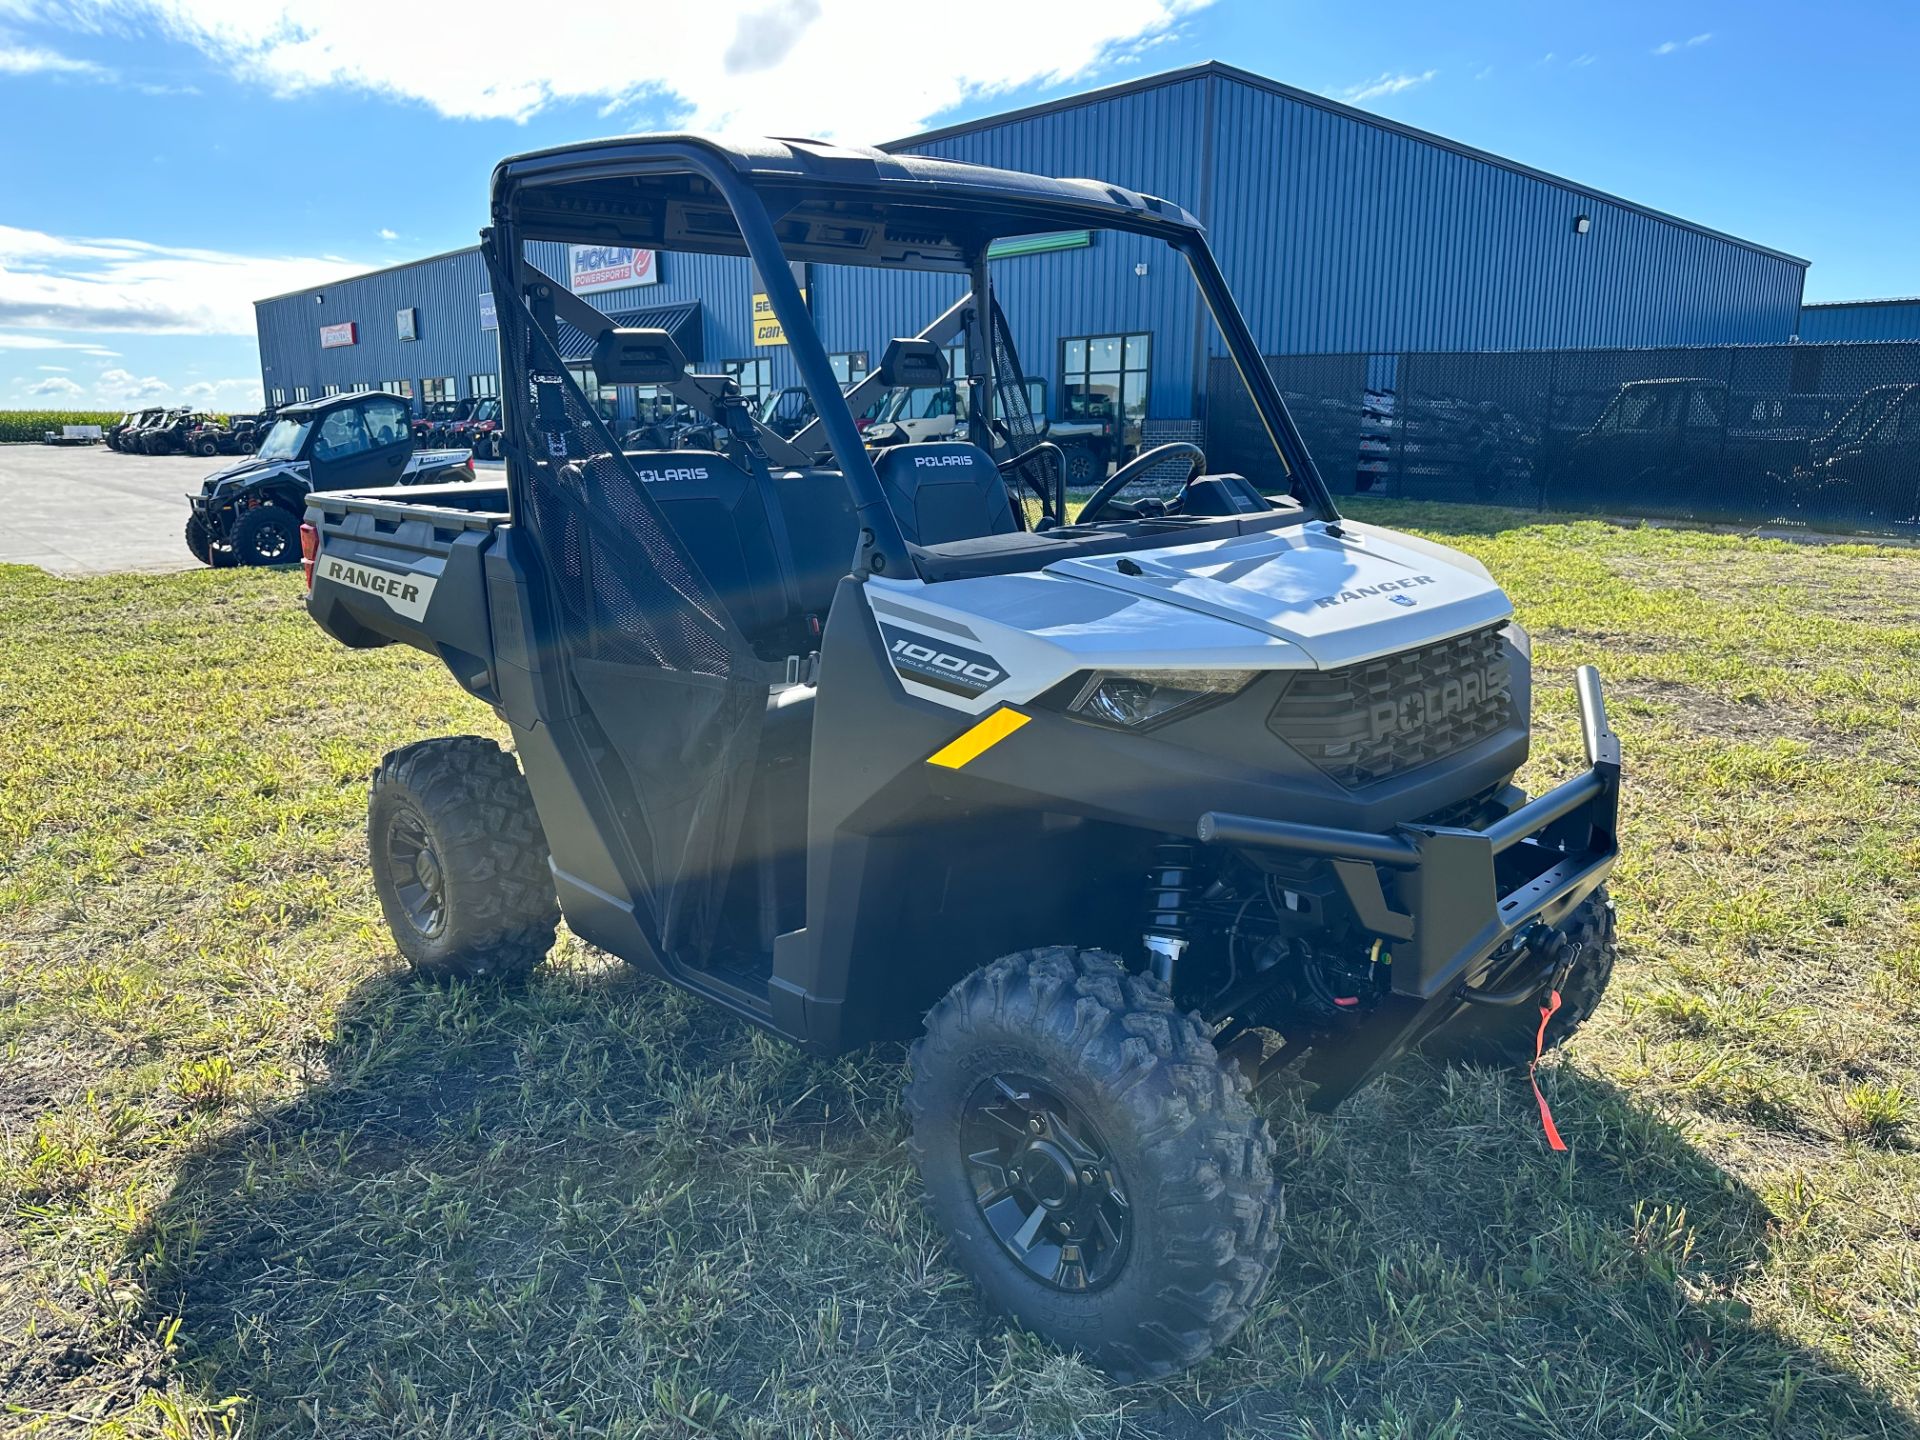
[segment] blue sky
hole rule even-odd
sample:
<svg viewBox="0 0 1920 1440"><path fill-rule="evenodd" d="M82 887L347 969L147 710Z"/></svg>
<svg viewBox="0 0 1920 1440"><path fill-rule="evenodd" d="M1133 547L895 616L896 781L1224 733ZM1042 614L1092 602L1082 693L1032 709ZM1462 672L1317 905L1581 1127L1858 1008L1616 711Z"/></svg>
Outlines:
<svg viewBox="0 0 1920 1440"><path fill-rule="evenodd" d="M1810 259L1809 300L1920 293L1919 90L1909 64L1920 38L1920 7L1910 3L1574 4L1297 0L980 0L950 8L874 0L714 0L699 6L391 6L372 0L0 0L0 132L9 138L0 201L0 404L118 405L151 396L239 409L259 399L251 299L473 242L490 166L504 154L603 133L682 126L874 140L1214 57Z"/></svg>

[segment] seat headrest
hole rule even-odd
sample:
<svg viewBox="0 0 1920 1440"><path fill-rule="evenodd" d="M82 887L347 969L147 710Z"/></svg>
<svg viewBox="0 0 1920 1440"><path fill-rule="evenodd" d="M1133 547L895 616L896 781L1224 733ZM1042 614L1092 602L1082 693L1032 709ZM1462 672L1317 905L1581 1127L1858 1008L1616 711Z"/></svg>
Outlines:
<svg viewBox="0 0 1920 1440"><path fill-rule="evenodd" d="M931 341L915 338L894 338L887 343L876 371L883 384L892 387L938 386L948 379L945 357Z"/></svg>
<svg viewBox="0 0 1920 1440"><path fill-rule="evenodd" d="M685 379L688 361L670 334L663 329L609 328L600 332L593 347L591 361L597 378L601 384L667 385Z"/></svg>

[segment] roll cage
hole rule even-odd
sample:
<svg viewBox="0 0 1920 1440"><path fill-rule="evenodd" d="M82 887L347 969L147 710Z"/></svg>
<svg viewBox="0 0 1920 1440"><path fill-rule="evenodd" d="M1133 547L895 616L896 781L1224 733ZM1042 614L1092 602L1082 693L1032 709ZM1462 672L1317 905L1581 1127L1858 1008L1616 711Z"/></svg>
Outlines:
<svg viewBox="0 0 1920 1440"><path fill-rule="evenodd" d="M1077 228L1112 230L1159 238L1184 257L1258 414L1309 515L1336 526L1340 517L1194 217L1172 202L1091 180L1054 179L943 160L793 139L723 144L700 136L666 135L597 141L529 153L500 162L492 175L490 225L481 238L495 286L544 330L563 319L594 333L611 322L527 262L526 241L622 245L751 258L819 417L791 441L756 423L754 438L776 465L807 463L806 441L822 439L842 473L861 527L852 573L924 574L884 494L854 415L872 396L871 384L842 391L788 262L960 273L970 277L969 295L931 327L963 331L967 342L970 434L987 436L996 320L986 254L997 239Z"/></svg>

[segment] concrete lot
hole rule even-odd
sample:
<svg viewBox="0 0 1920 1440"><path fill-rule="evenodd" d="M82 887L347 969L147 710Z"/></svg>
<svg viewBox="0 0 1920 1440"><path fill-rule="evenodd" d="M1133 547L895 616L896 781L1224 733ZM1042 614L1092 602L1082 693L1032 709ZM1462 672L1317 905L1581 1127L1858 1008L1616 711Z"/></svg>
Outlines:
<svg viewBox="0 0 1920 1440"><path fill-rule="evenodd" d="M182 539L188 508L186 492L197 489L207 475L245 457L147 456L116 453L101 446L66 448L27 444L0 446L0 563L28 564L65 576L136 570L160 572L197 568Z"/></svg>
<svg viewBox="0 0 1920 1440"><path fill-rule="evenodd" d="M64 576L120 570L183 570L197 566L184 545L183 530L188 510L185 494L222 462L191 456L152 457L120 454L100 446L61 448L30 444L0 446L0 563L31 564Z"/></svg>

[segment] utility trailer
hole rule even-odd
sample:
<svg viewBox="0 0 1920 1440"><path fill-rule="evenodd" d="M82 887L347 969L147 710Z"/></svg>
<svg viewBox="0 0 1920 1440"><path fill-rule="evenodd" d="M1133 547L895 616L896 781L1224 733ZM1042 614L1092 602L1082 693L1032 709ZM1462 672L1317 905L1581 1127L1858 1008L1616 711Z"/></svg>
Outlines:
<svg viewBox="0 0 1920 1440"><path fill-rule="evenodd" d="M994 1304L1122 1377L1159 1375L1203 1357L1242 1324L1274 1267L1279 1209L1274 1145L1248 1087L1286 1067L1332 1108L1410 1048L1523 1067L1591 1014L1610 975L1620 756L1591 670L1577 681L1587 768L1533 799L1512 784L1530 744L1530 641L1492 577L1467 555L1341 517L1291 421L1197 222L1176 204L1120 188L792 139L738 145L664 134L519 155L496 168L483 250L499 309L506 471L502 481L309 494L301 539L311 616L347 646L406 643L434 655L511 729L513 754L480 737L419 740L380 761L370 790L368 842L376 891L400 952L431 975L513 979L540 963L562 914L578 936L820 1055L910 1038L912 1151L953 1255ZM1150 253L1180 262L1273 443L1254 475L1216 472L1190 442L1154 446L1113 471L1069 522L1058 449L1043 439L991 288L987 251L998 238L1095 228L1116 265ZM618 328L524 259L529 241L645 246L752 258L817 415L789 437L767 428L727 376L695 375L667 332ZM937 272L961 297L843 393L789 266L791 261ZM557 338L564 323L589 334L599 384L654 386L707 423L701 448L622 446L570 374ZM888 388L944 386L952 344L964 346L968 437L867 447L855 418ZM1189 475L1172 499L1126 492L1170 463Z"/></svg>

